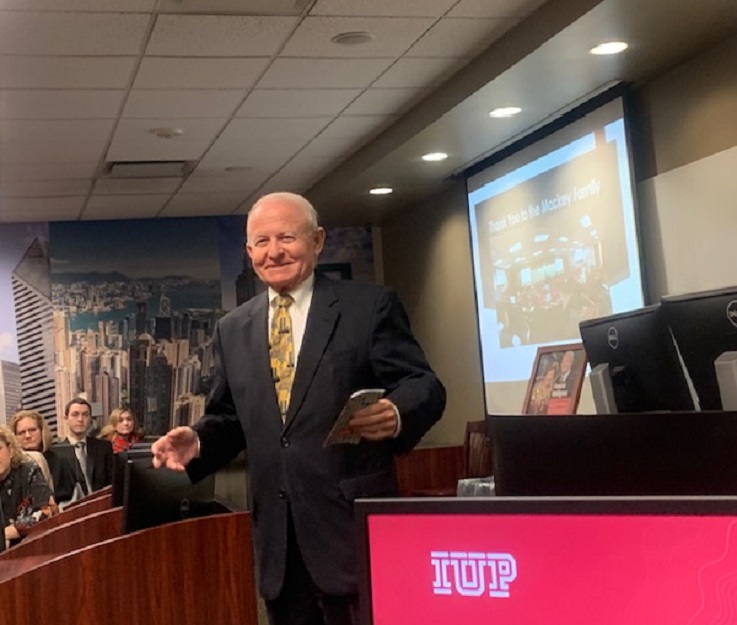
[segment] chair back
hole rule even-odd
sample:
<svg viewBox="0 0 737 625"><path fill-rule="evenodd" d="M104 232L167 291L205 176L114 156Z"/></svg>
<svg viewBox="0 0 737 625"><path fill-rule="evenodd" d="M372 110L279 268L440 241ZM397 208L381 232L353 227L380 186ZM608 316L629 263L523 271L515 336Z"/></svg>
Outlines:
<svg viewBox="0 0 737 625"><path fill-rule="evenodd" d="M491 441L487 435L485 420L467 422L464 443L464 478L486 477L492 475L493 471L492 446Z"/></svg>

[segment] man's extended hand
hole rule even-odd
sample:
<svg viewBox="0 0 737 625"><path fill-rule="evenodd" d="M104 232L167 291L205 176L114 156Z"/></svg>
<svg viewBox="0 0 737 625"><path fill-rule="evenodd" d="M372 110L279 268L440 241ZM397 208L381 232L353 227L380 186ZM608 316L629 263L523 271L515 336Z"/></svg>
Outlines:
<svg viewBox="0 0 737 625"><path fill-rule="evenodd" d="M348 428L350 432L368 440L376 441L394 437L398 427L397 408L391 400L383 398L377 402L357 411L349 421Z"/></svg>
<svg viewBox="0 0 737 625"><path fill-rule="evenodd" d="M199 440L195 431L191 427L181 426L173 429L152 444L153 465L156 469L163 466L179 472L184 471L187 464L198 455L199 447Z"/></svg>

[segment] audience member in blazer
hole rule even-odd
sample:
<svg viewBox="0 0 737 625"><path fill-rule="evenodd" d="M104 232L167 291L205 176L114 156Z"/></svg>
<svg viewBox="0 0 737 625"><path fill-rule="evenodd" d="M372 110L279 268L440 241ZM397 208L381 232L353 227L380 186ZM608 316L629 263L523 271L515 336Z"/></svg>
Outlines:
<svg viewBox="0 0 737 625"><path fill-rule="evenodd" d="M177 427L153 444L154 464L187 471L194 480L216 470L245 448L249 459L249 486L259 582L272 625L320 624L341 625L356 623L357 585L353 499L396 494L393 456L410 451L441 416L445 405L445 391L411 332L407 315L393 290L365 283L332 280L313 273L326 236L313 207L304 197L289 193L276 193L259 198L247 217L247 250L257 274L269 288L220 319L215 330L213 382L205 417L191 428ZM277 295L290 295L295 302L289 307L295 356L290 398L283 420L275 389L275 372L270 368L269 331ZM351 393L366 388L385 388L385 398L356 413L348 426L361 442L323 447L323 442Z"/></svg>
<svg viewBox="0 0 737 625"><path fill-rule="evenodd" d="M79 462L75 462L78 476L86 494L100 489L112 483L113 461L113 452L111 443L87 435L91 422L91 406L84 398L74 398L67 403L63 419L67 430L67 437L65 441L72 448L65 451L68 456L77 460L74 450L77 443L83 442L85 446L86 458L86 471L82 471ZM55 448L61 451L62 445Z"/></svg>

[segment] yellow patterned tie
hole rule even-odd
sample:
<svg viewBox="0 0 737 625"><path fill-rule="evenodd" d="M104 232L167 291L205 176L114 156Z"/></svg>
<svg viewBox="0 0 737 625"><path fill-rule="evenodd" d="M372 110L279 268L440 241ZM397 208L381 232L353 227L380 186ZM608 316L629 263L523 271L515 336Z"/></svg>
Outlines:
<svg viewBox="0 0 737 625"><path fill-rule="evenodd" d="M294 303L294 299L288 295L274 297L273 305L276 307L273 316L270 333L270 361L282 422L284 422L289 405L295 366L295 358L291 319L288 308Z"/></svg>

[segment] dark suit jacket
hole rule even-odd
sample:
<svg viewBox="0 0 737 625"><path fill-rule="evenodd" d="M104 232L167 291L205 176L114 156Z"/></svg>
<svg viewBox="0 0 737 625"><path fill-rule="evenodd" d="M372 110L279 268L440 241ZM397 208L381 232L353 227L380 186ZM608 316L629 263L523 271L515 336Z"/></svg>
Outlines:
<svg viewBox="0 0 737 625"><path fill-rule="evenodd" d="M409 451L441 416L445 405L445 390L428 365L425 356L410 331L408 318L396 295L390 289L356 282L330 280L317 276L295 376L286 423L282 426L269 364L267 292L260 294L219 320L214 339L215 373L206 417L194 426L201 439L201 457L189 463L188 470L193 480L215 470L248 445L249 489L260 590L266 600L278 597L285 572L288 506L292 513L297 539L306 565L315 583L325 593L337 595L357 592L353 502L355 498L396 495L393 455ZM351 392L364 388L384 388L401 413L401 432L397 439L323 448L322 443Z"/></svg>
<svg viewBox="0 0 737 625"><path fill-rule="evenodd" d="M86 441L87 463L87 472L93 491L97 491L106 486L112 484L113 462L112 444L108 441L94 438L87 436ZM73 447L67 439L60 444L52 447L72 464L78 476L80 483L84 482Z"/></svg>
<svg viewBox="0 0 737 625"><path fill-rule="evenodd" d="M44 455L49 467L54 484L54 495L56 503L66 502L71 500L77 481L76 473L74 466L70 463L70 459L59 454L53 448L46 451Z"/></svg>

